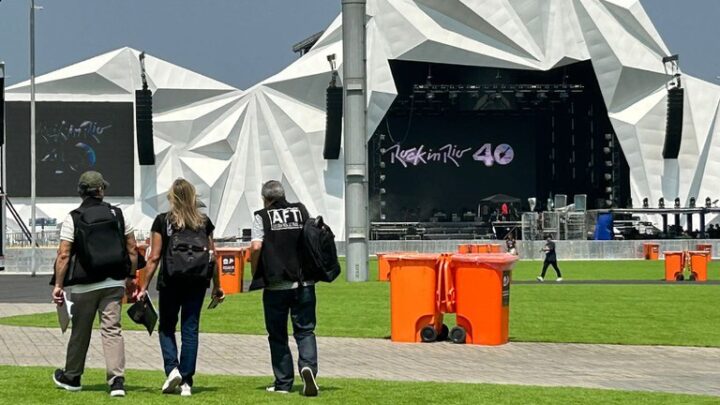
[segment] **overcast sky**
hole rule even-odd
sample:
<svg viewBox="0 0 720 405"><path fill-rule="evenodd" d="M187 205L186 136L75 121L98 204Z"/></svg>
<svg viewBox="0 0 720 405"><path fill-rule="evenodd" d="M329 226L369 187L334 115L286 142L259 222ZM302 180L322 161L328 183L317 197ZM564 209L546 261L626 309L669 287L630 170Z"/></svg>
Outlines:
<svg viewBox="0 0 720 405"><path fill-rule="evenodd" d="M295 59L290 47L302 39L327 27L340 11L340 0L36 0L43 8L36 16L37 73L42 74L101 53L125 46L136 48L234 86L245 88L279 71ZM681 65L686 72L715 83L720 83L720 0L642 0L643 4L672 52L681 54ZM28 79L29 74L28 17L29 0L0 0L0 60L5 60L9 84Z"/></svg>

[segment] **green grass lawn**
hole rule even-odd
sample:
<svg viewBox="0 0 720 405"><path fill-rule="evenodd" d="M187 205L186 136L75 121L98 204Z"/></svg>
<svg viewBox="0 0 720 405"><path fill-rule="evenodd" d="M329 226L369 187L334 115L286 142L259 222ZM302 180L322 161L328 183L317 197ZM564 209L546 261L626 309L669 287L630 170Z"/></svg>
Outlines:
<svg viewBox="0 0 720 405"><path fill-rule="evenodd" d="M512 341L599 343L699 346L720 347L720 285L572 285L547 282L542 284L514 285L511 291L511 317L510 333ZM390 335L389 284L384 282L346 283L342 278L331 284L318 284L318 336L385 338ZM265 334L260 291L229 296L225 303L214 310L204 310L201 320L201 331L206 332L252 334ZM566 262L561 264L567 278L602 279L605 274L641 274L657 272L653 262L629 261L625 262ZM0 319L0 324L27 326L53 327L57 325L56 314L51 313ZM531 279L536 275L538 263L520 262L514 279ZM126 318L123 325L128 329L140 329ZM371 262L371 278L376 276L375 262ZM453 319L451 314L445 322L452 325ZM639 279L640 275L629 278Z"/></svg>
<svg viewBox="0 0 720 405"><path fill-rule="evenodd" d="M27 404L49 403L56 404L88 404L114 400L137 404L174 404L201 403L206 404L251 403L259 404L290 403L363 404L374 403L397 404L437 403L454 404L466 403L519 404L630 404L634 405L653 404L717 404L718 397L573 388L551 388L505 385L397 382L345 379L320 379L321 395L314 399L300 397L297 386L291 395L270 394L263 391L271 379L264 377L196 376L193 398L182 398L177 395L162 395L159 388L162 384L164 377L161 372L129 370L126 377L127 396L123 399L109 398L104 380L104 372L99 370L88 370L83 378L83 391L74 393L55 388L51 379L52 368L0 366L0 403Z"/></svg>

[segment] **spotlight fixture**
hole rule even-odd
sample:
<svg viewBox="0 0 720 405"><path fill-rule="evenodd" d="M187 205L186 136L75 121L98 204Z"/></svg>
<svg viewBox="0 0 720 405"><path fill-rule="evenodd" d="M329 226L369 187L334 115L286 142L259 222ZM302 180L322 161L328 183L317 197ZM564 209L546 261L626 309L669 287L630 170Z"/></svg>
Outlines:
<svg viewBox="0 0 720 405"><path fill-rule="evenodd" d="M709 197L708 196L705 200L705 207L707 208L711 208L712 206L712 199Z"/></svg>
<svg viewBox="0 0 720 405"><path fill-rule="evenodd" d="M379 194L386 194L386 189L384 188L380 188L379 190Z"/></svg>
<svg viewBox="0 0 720 405"><path fill-rule="evenodd" d="M386 180L386 176L385 174L381 174L379 177L379 181L382 182L384 182Z"/></svg>
<svg viewBox="0 0 720 405"><path fill-rule="evenodd" d="M679 197L674 200L674 207L675 209L679 209L681 206L680 198Z"/></svg>
<svg viewBox="0 0 720 405"><path fill-rule="evenodd" d="M649 207L649 200L646 196L644 199L643 197L643 207L644 209L648 209Z"/></svg>
<svg viewBox="0 0 720 405"><path fill-rule="evenodd" d="M660 198L658 202L658 208L663 209L665 208L665 202L664 198Z"/></svg>
<svg viewBox="0 0 720 405"><path fill-rule="evenodd" d="M695 197L691 197L689 201L689 207L692 208L696 208L696 199Z"/></svg>

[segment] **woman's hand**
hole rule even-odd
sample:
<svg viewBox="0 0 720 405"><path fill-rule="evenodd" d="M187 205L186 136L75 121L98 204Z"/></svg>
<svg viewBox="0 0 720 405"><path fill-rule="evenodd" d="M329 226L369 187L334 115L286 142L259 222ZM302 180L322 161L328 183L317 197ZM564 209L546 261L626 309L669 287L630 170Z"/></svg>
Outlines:
<svg viewBox="0 0 720 405"><path fill-rule="evenodd" d="M144 300L147 294L146 289L146 287L142 286L140 287L139 287L134 295L135 299L138 301Z"/></svg>

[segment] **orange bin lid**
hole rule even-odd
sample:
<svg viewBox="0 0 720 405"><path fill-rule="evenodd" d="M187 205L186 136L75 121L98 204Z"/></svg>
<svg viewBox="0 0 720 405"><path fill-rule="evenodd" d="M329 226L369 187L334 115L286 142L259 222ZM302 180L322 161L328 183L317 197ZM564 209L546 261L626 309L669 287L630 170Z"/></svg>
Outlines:
<svg viewBox="0 0 720 405"><path fill-rule="evenodd" d="M216 247L215 250L216 253L235 252L240 252L244 250L245 250L245 248L235 247Z"/></svg>
<svg viewBox="0 0 720 405"><path fill-rule="evenodd" d="M398 261L402 260L413 261L421 261L436 260L442 255L435 253L393 253L391 254L386 254L385 259L389 261Z"/></svg>
<svg viewBox="0 0 720 405"><path fill-rule="evenodd" d="M688 253L692 255L708 255L709 253L708 251L702 250L700 251L689 251Z"/></svg>
<svg viewBox="0 0 720 405"><path fill-rule="evenodd" d="M684 253L683 251L664 251L663 254L666 255L680 255Z"/></svg>
<svg viewBox="0 0 720 405"><path fill-rule="evenodd" d="M485 265L493 268L502 269L506 269L519 260L518 256L505 253L479 253L477 254L453 254L451 257L452 262L459 263L468 264Z"/></svg>

